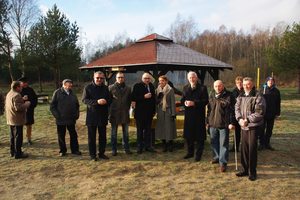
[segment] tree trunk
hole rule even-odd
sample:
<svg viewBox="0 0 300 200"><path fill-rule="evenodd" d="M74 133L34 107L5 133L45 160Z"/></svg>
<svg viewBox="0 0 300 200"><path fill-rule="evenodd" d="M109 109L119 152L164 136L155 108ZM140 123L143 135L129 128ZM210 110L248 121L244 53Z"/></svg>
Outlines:
<svg viewBox="0 0 300 200"><path fill-rule="evenodd" d="M298 72L297 81L298 90L297 91L299 95L300 93L300 66L296 67L298 68Z"/></svg>

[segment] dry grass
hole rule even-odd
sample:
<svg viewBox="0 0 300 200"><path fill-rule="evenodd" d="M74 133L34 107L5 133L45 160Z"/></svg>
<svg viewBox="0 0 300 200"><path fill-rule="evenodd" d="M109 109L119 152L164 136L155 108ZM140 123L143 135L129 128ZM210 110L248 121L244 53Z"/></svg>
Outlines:
<svg viewBox="0 0 300 200"><path fill-rule="evenodd" d="M136 143L135 128L131 129L130 138L130 145L133 155L128 155L122 150L120 137L118 154L115 158L111 155L110 142L110 130L107 131L108 139L106 154L111 158L107 161L101 160L92 163L88 154L87 135L87 130L83 122L78 122L76 126L78 130L80 149L83 153L82 157L69 154L65 157L59 157L56 129L53 117L51 116L48 104L39 104L36 110L36 123L33 127L33 146L23 145L23 150L31 155L28 159L16 160L9 156L9 128L5 123L5 118L1 116L0 149L0 199L7 199L299 199L300 187L300 138L299 134L300 106L300 100L282 101L282 116L275 122L274 133L270 141L276 150L274 152L265 150L259 153L258 162L258 179L252 182L245 178L239 178L235 176L234 153L230 153L229 158L228 171L220 174L218 165L213 165L208 162L212 159L212 152L209 141L205 141L205 150L201 161L197 163L192 160L182 159L186 152L184 141L180 136L175 142L175 151L171 153L163 153L161 144L159 140L154 147L159 153L153 154L146 152L140 155L136 154ZM179 135L182 136L182 130L179 130Z"/></svg>

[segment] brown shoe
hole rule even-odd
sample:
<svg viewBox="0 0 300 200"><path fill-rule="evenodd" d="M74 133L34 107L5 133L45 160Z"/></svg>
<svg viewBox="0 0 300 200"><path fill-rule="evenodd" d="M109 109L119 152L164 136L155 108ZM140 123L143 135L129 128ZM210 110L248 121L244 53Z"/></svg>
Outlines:
<svg viewBox="0 0 300 200"><path fill-rule="evenodd" d="M220 162L219 161L215 159L214 159L210 161L211 164L215 164Z"/></svg>
<svg viewBox="0 0 300 200"><path fill-rule="evenodd" d="M226 170L226 166L220 166L220 172L225 172Z"/></svg>

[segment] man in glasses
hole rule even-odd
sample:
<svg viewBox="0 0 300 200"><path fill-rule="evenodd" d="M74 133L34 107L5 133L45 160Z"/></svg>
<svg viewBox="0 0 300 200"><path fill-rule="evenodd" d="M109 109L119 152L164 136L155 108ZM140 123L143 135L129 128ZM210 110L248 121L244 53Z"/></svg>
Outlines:
<svg viewBox="0 0 300 200"><path fill-rule="evenodd" d="M150 152L155 153L156 151L152 149L150 144L151 136L151 128L152 120L154 116L156 111L155 108L155 92L153 84L149 81L151 81L150 74L145 72L142 76L141 82L135 84L133 89L132 96L132 101L136 102L136 105L134 117L136 119L137 133L138 151L137 149L137 153L141 155L143 147L145 146L145 150Z"/></svg>
<svg viewBox="0 0 300 200"><path fill-rule="evenodd" d="M103 82L104 80L104 75L102 71L98 71L94 73L93 82L84 87L82 102L87 105L86 124L88 128L88 140L90 156L93 161L97 161L96 154L96 131L98 128L99 138L99 158L106 159L110 159L105 155L106 141L106 126L108 123L108 107L111 103L111 99L108 88Z"/></svg>
<svg viewBox="0 0 300 200"><path fill-rule="evenodd" d="M110 116L111 130L111 137L112 155L115 156L117 155L117 133L118 125L120 124L122 125L123 139L123 144L125 151L128 155L132 154L129 150L128 139L129 141L128 134L128 126L130 121L129 114L129 110L131 103L131 87L124 82L124 74L120 72L119 71L116 75L116 82L110 86L109 87L110 94L111 96L112 102L110 106Z"/></svg>

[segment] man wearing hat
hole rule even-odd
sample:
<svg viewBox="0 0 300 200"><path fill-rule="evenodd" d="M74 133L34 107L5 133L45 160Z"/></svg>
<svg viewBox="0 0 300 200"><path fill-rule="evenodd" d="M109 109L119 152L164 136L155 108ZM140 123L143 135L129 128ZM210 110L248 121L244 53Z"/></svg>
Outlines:
<svg viewBox="0 0 300 200"><path fill-rule="evenodd" d="M266 104L266 113L264 117L264 122L259 131L259 136L260 144L258 148L259 152L265 148L274 151L274 149L270 144L270 139L272 135L272 132L274 124L274 120L279 117L281 108L281 99L279 90L276 88L275 81L274 77L269 76L266 80L266 83L259 89L259 93L265 98Z"/></svg>
<svg viewBox="0 0 300 200"><path fill-rule="evenodd" d="M24 101L30 101L30 107L27 109L26 114L26 134L28 146L32 144L31 137L32 128L32 124L34 124L34 110L37 105L37 97L35 92L28 84L28 79L27 77L23 77L17 80L21 82L22 91L21 94Z"/></svg>
<svg viewBox="0 0 300 200"><path fill-rule="evenodd" d="M71 153L77 155L81 155L78 144L77 133L75 129L76 120L79 118L79 103L76 94L72 90L73 83L71 79L66 79L61 83L63 84L61 88L56 90L53 94L53 97L50 104L50 110L52 114L56 120L58 137L58 141L60 149L60 156L66 156L67 149L65 141L66 129L68 129L70 137L70 143Z"/></svg>

